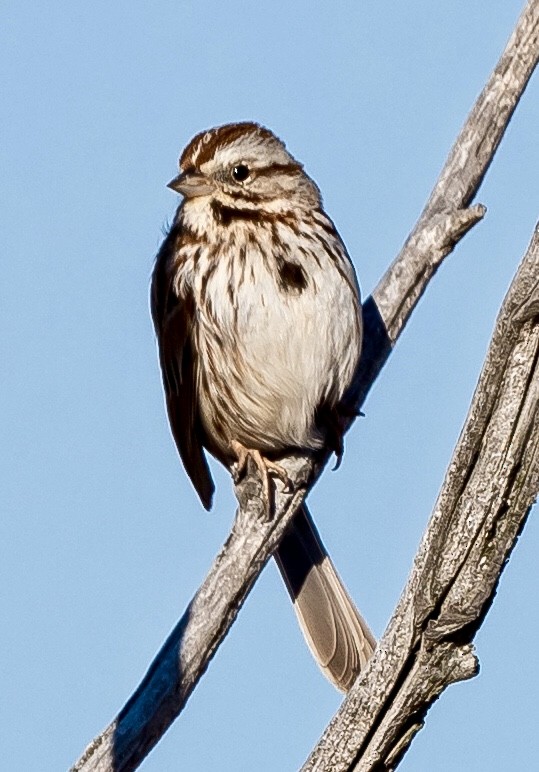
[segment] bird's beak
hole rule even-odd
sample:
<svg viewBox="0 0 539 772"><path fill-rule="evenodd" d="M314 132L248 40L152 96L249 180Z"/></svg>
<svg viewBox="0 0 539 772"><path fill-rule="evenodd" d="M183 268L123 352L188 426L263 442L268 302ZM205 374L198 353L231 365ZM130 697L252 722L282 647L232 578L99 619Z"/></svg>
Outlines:
<svg viewBox="0 0 539 772"><path fill-rule="evenodd" d="M181 173L170 182L168 183L167 187L188 198L206 195L213 192L213 186L210 180L203 174L193 171Z"/></svg>

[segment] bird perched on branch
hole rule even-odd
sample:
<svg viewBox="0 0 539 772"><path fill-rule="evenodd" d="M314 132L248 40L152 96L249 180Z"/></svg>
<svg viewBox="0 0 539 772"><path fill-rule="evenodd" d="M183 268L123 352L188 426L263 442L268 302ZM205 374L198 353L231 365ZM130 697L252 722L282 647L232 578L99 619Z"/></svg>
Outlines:
<svg viewBox="0 0 539 772"><path fill-rule="evenodd" d="M361 349L362 327L360 296L354 269L333 223L324 211L318 187L273 132L255 123L233 123L199 133L188 145L180 158L180 174L168 185L184 197L158 254L152 278L151 301L170 426L185 468L205 507L210 509L214 487L205 455L205 449L239 476L251 458L260 474L266 506L271 508L273 476L288 484L288 478L277 458L291 449L332 450L341 458L346 417L342 400L356 369ZM321 668L337 686L346 692L371 654L376 642L351 600L325 550L306 507L301 508L277 550L275 557L293 600L303 632Z"/></svg>

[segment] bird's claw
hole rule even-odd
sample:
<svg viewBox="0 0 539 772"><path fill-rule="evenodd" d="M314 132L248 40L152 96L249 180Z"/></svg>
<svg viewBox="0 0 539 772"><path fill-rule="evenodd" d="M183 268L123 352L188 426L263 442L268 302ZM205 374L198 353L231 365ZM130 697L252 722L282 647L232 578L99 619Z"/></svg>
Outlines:
<svg viewBox="0 0 539 772"><path fill-rule="evenodd" d="M231 447L238 460L232 470L233 481L236 485L246 472L248 458L251 457L257 468L260 474L262 485L264 503L265 503L267 516L270 517L274 506L274 498L273 493L270 488L270 482L269 478L270 474L280 479L283 484L285 493L290 493L292 490L292 482L285 469L280 465L268 459L261 454L259 450L245 448L242 444L234 440L231 443Z"/></svg>

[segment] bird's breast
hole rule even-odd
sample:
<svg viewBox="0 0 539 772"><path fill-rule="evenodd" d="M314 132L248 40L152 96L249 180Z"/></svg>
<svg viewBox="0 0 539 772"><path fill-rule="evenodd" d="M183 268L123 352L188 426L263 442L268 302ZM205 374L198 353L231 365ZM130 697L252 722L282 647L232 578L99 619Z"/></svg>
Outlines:
<svg viewBox="0 0 539 772"><path fill-rule="evenodd" d="M199 353L199 386L201 413L208 432L220 435L224 444L233 439L262 450L280 450L290 446L314 448L324 443L314 419L317 408L323 402L336 404L351 381L358 360L360 343L359 300L354 282L338 262L347 258L337 251L331 256L320 241L317 251L308 241L300 249L278 248L274 231L241 241L237 238L214 254L208 249L196 256L186 268L195 298L196 320L194 331L196 349Z"/></svg>

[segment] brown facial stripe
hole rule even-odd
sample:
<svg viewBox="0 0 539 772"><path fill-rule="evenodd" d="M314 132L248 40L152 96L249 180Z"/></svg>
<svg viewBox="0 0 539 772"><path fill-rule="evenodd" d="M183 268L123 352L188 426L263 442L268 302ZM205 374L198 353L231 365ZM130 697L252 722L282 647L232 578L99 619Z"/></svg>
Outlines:
<svg viewBox="0 0 539 772"><path fill-rule="evenodd" d="M279 164L275 163L263 168L259 168L254 171L255 176L259 177L264 176L269 176L273 174L282 174L291 175L291 176L303 171L303 167L301 164L292 162L288 164Z"/></svg>
<svg viewBox="0 0 539 772"><path fill-rule="evenodd" d="M223 205L216 201L212 201L211 206L215 220L221 224L227 226L231 224L231 222L239 220L255 222L260 222L263 218L260 212L256 210L235 208Z"/></svg>
<svg viewBox="0 0 539 772"><path fill-rule="evenodd" d="M252 122L240 122L242 123L229 124L198 133L185 149L180 158L180 165L182 169L194 165L199 166L214 157L216 149L228 145L239 137L250 133L257 134L264 139L277 139L273 133L256 123ZM204 141L206 134L208 139Z"/></svg>
<svg viewBox="0 0 539 772"><path fill-rule="evenodd" d="M253 203L257 203L263 201L261 197L251 191L247 191L241 190L237 191L231 190L227 190L227 195L231 198L237 200L243 199L248 200Z"/></svg>

